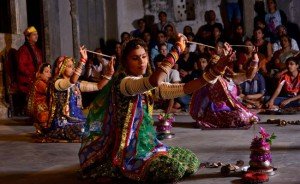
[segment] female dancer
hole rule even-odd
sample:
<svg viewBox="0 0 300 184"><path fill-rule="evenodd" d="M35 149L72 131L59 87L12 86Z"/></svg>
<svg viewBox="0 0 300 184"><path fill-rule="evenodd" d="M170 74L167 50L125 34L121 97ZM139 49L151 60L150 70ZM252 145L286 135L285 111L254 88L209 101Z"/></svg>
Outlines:
<svg viewBox="0 0 300 184"><path fill-rule="evenodd" d="M203 88L193 93L190 108L190 114L196 121L195 127L199 128L203 128L207 129L214 128L249 128L253 123L258 121L258 117L252 113L239 102L237 98L238 94L237 85L238 85L247 80L252 80L257 72L258 70L258 64L259 62L258 55L255 51L252 57L252 61L249 63L248 68L245 73L236 73L232 72L229 68L217 79L216 83L207 85ZM217 63L221 62L218 59Z"/></svg>
<svg viewBox="0 0 300 184"><path fill-rule="evenodd" d="M78 81L78 79L81 74L82 70L85 65L87 58L87 54L85 49L82 46L80 49L81 59L76 68L74 67L75 65L73 58L67 57L60 57L55 65L56 67L55 69L56 75L53 82L50 86L50 109L49 118L47 123L40 132L40 137L42 142L78 142L82 134L83 128L86 118L83 113L82 109L81 92L87 92L100 90L107 84L114 72L113 63L112 59L108 65L108 69L104 75L102 75L102 79L97 83L84 81Z"/></svg>
<svg viewBox="0 0 300 184"><path fill-rule="evenodd" d="M149 58L146 49L146 45L141 39L134 39L128 42L123 51L122 60L122 67L93 103L89 113L80 151L79 152L79 158L83 174L88 177L125 177L133 180L142 181L160 182L165 181L169 182L178 180L197 171L199 165L199 161L194 153L188 150L182 148L166 146L157 139L153 125L152 113L153 105L153 89L156 96L167 99L171 99L180 96L191 93L209 83L214 83L222 72L230 60L231 50L228 49L230 53L210 71L206 73L198 79L192 81L186 84L171 84L163 82L173 66L178 59L179 55L186 47L186 39L183 35L179 34L176 44L167 56L161 63L155 72L151 74L147 73Z"/></svg>

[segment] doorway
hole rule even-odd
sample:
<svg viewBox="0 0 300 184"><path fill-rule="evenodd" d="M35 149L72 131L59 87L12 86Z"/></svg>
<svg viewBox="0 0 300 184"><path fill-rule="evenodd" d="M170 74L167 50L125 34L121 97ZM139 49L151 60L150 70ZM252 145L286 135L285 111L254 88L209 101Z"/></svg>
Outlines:
<svg viewBox="0 0 300 184"><path fill-rule="evenodd" d="M42 0L26 0L27 8L27 12L28 28L29 26L33 26L37 29L39 36L39 38L37 43L39 48L41 48L41 49L43 53L44 60L45 62L45 38L44 25L43 8L43 4Z"/></svg>

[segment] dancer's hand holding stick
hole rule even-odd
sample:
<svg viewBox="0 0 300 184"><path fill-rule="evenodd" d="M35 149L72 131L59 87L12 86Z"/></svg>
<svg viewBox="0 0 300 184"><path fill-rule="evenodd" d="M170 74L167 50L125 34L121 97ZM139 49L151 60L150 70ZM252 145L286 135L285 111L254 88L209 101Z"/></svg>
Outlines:
<svg viewBox="0 0 300 184"><path fill-rule="evenodd" d="M223 49L224 55L224 56L219 59L217 63L212 69L213 73L219 75L223 75L226 69L230 62L231 63L235 57L235 50L234 52L232 48L226 41L224 44L225 49Z"/></svg>
<svg viewBox="0 0 300 184"><path fill-rule="evenodd" d="M94 54L99 55L110 58L114 58L116 57L112 56L101 53L96 52L89 50L86 49L86 51Z"/></svg>
<svg viewBox="0 0 300 184"><path fill-rule="evenodd" d="M86 64L87 58L88 60L87 51L84 45L80 47L80 54L81 56L80 61L84 64Z"/></svg>

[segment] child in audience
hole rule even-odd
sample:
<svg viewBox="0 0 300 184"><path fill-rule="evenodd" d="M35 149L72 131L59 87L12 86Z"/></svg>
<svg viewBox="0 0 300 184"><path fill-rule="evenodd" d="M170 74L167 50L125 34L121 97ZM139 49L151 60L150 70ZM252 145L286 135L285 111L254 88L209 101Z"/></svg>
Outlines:
<svg viewBox="0 0 300 184"><path fill-rule="evenodd" d="M272 96L266 104L266 108L272 109L276 108L277 105L281 108L292 107L299 107L300 105L300 81L299 66L300 62L298 58L294 57L291 57L287 59L286 64L287 72L283 74L278 84L277 88Z"/></svg>

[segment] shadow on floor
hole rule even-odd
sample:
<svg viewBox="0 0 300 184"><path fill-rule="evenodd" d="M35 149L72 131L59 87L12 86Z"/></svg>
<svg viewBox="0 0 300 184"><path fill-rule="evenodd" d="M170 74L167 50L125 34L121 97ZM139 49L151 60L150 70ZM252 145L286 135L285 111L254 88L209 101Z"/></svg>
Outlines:
<svg viewBox="0 0 300 184"><path fill-rule="evenodd" d="M28 172L24 171L24 172L20 171L4 173L0 173L0 183L19 184L31 183L34 184L52 184L54 183L59 184L63 183L65 184L69 183L76 184L86 184L93 183L89 180L84 180L79 176L81 175L77 172L78 168L78 165L74 166L76 165L65 168L52 170L50 171L46 171Z"/></svg>
<svg viewBox="0 0 300 184"><path fill-rule="evenodd" d="M30 133L26 133L28 134L4 134L0 135L0 141L15 142L28 142L33 143L34 141L33 137L32 139L32 134Z"/></svg>
<svg viewBox="0 0 300 184"><path fill-rule="evenodd" d="M33 120L31 118L27 117L18 117L14 118L6 119L1 119L0 124L0 125L13 126L33 126Z"/></svg>
<svg viewBox="0 0 300 184"><path fill-rule="evenodd" d="M224 176L219 172L214 172L216 173L199 173L188 177L183 180L187 181L202 180L206 179L221 178L228 178ZM238 172L234 173L235 172L231 173L229 177L239 177L241 178L243 174L242 172ZM241 184L242 182L242 180L240 179L234 179L236 180L232 180L231 183L236 184Z"/></svg>

